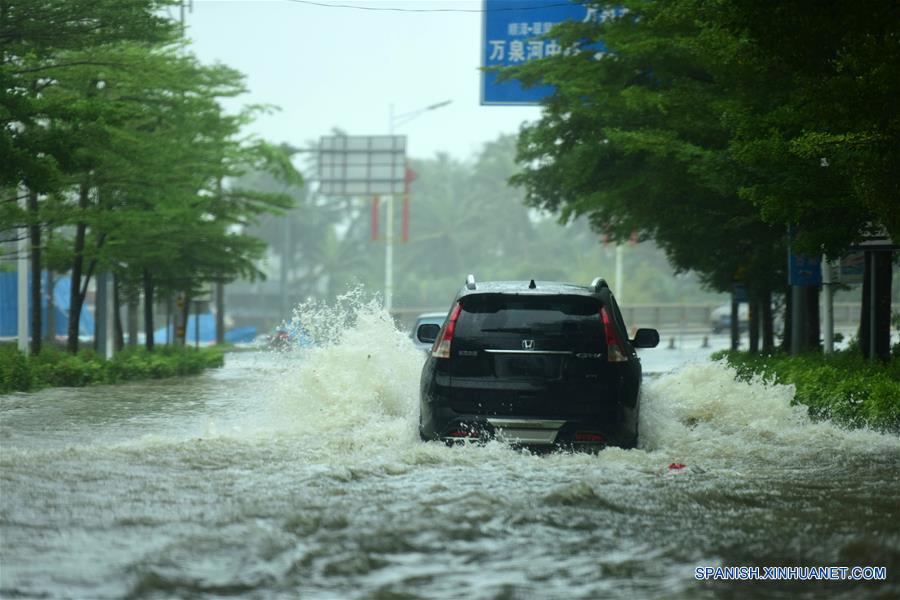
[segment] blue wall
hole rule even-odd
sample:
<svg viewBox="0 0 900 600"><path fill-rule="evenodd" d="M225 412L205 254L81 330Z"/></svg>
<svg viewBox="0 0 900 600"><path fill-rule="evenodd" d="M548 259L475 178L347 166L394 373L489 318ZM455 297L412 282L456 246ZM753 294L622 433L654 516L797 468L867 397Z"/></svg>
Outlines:
<svg viewBox="0 0 900 600"><path fill-rule="evenodd" d="M0 337L14 337L18 335L17 319L18 305L18 274L14 272L0 272ZM70 278L65 276L55 278L54 286L55 334L61 336L66 336L68 325L68 313L70 301ZM79 335L93 337L94 325L93 316L87 308L83 306L79 327ZM46 335L47 326L46 277L46 271L42 276L42 335ZM28 292L29 309L30 311L30 288Z"/></svg>

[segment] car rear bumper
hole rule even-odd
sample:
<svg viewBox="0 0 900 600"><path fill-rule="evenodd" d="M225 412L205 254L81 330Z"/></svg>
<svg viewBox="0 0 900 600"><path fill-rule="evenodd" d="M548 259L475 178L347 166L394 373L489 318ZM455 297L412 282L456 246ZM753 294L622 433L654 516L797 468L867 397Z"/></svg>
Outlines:
<svg viewBox="0 0 900 600"><path fill-rule="evenodd" d="M464 414L457 413L448 407L433 407L429 414L423 413L420 433L423 439L443 441L449 443L477 442L495 439L517 446L537 448L601 448L608 445L632 447L636 444L637 422L637 410L622 410L617 412L617 418L545 418Z"/></svg>

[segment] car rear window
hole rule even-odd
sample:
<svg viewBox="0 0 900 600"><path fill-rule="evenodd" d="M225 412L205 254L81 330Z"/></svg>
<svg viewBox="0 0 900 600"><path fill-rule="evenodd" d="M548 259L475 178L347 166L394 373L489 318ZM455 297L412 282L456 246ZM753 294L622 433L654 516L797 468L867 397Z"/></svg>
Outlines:
<svg viewBox="0 0 900 600"><path fill-rule="evenodd" d="M487 334L524 333L565 336L584 335L600 339L603 335L602 323L598 315L599 305L597 299L580 296L518 296L494 294L468 295L462 300L462 309L457 324L456 335L462 337L479 337Z"/></svg>

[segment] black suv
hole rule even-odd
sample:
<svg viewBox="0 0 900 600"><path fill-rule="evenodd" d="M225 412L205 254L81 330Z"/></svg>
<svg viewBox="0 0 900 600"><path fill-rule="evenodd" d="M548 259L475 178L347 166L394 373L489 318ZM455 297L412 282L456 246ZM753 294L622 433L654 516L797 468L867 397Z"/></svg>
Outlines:
<svg viewBox="0 0 900 600"><path fill-rule="evenodd" d="M423 367L420 388L420 435L424 440L467 441L497 437L518 445L537 447L599 448L608 444L631 448L637 445L641 364L634 348L654 348L660 339L656 329L638 329L631 341L614 298L604 279L597 278L588 286L548 282L476 282L471 274L453 301L445 323L434 338L434 330L417 332L420 339L434 339L433 348Z"/></svg>

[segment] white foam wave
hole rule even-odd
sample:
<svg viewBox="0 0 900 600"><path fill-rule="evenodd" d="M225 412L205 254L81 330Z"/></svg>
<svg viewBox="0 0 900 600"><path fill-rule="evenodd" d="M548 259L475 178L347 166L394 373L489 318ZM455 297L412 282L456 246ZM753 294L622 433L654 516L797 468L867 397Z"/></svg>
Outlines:
<svg viewBox="0 0 900 600"><path fill-rule="evenodd" d="M894 436L866 430L847 430L828 421L812 422L804 405L791 405L795 390L792 385L768 384L759 379L748 382L737 381L733 369L722 363L689 364L680 370L645 383L642 404L640 439L644 449L692 459L742 459L750 457L771 462L801 458L833 456L837 454L882 453L900 454L900 441Z"/></svg>
<svg viewBox="0 0 900 600"><path fill-rule="evenodd" d="M407 334L398 330L376 300L366 300L357 289L330 306L318 303L306 303L295 308L292 327L303 327L313 341L313 346L293 350L292 360L268 392L268 406L280 429L302 436L317 436L324 441L350 446L374 442L377 446L386 441L409 443L417 438L418 381L423 359L422 353L413 347Z"/></svg>

